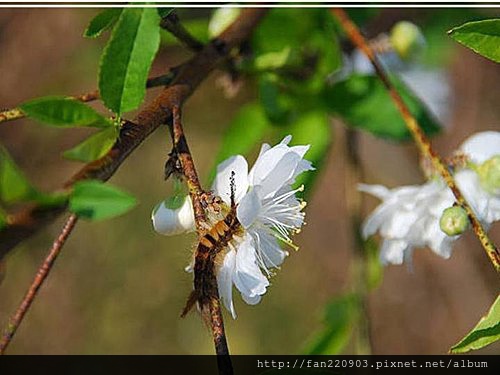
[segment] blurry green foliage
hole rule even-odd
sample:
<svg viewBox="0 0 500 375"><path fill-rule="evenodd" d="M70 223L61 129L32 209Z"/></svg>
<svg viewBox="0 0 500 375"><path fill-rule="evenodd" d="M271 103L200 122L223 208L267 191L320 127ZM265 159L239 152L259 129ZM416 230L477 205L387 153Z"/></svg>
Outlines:
<svg viewBox="0 0 500 375"><path fill-rule="evenodd" d="M384 269L379 259L379 248L378 244L372 236L366 240L362 240L362 244L364 252L364 258L366 274L366 284L369 290L373 290L377 288L382 282L383 278L383 273Z"/></svg>
<svg viewBox="0 0 500 375"><path fill-rule="evenodd" d="M464 353L473 350L477 350L500 340L500 296L498 296L488 312L478 323L460 342L453 346L450 350L451 353Z"/></svg>
<svg viewBox="0 0 500 375"><path fill-rule="evenodd" d="M86 180L75 183L73 190L69 198L69 210L82 218L94 221L100 221L120 215L128 211L136 205L137 201L133 196L115 187L97 180Z"/></svg>
<svg viewBox="0 0 500 375"><path fill-rule="evenodd" d="M146 84L150 68L159 46L160 38L160 16L155 8L126 8L122 12L101 57L99 76L99 88L102 100L107 107L118 115L136 109L142 102L145 96Z"/></svg>
<svg viewBox="0 0 500 375"><path fill-rule="evenodd" d="M359 298L354 294L347 294L334 299L325 306L325 315L323 320L324 328L315 334L303 352L310 355L341 354L350 339L353 327L358 317L359 305Z"/></svg>
<svg viewBox="0 0 500 375"><path fill-rule="evenodd" d="M311 162L315 170L303 173L297 177L295 184L297 187L303 184L305 188L303 193L303 197L308 197L313 190L313 185L332 144L333 140L333 133L331 125L327 115L324 111L313 111L305 113L287 126L278 128L279 132L279 139L289 134L292 135L291 145L310 145L310 148L304 157Z"/></svg>
<svg viewBox="0 0 500 375"><path fill-rule="evenodd" d="M324 94L325 104L333 114L339 115L348 125L371 133L380 137L396 140L407 140L411 137L402 118L390 97L388 92L378 77L369 75L352 75L346 79L332 86L326 88ZM440 127L423 103L410 92L402 82L392 76L392 82L426 134L433 134L439 131Z"/></svg>
<svg viewBox="0 0 500 375"><path fill-rule="evenodd" d="M484 21L469 22L454 28L449 31L449 35L458 42L471 49L477 53L498 63L500 63L500 19L489 19Z"/></svg>

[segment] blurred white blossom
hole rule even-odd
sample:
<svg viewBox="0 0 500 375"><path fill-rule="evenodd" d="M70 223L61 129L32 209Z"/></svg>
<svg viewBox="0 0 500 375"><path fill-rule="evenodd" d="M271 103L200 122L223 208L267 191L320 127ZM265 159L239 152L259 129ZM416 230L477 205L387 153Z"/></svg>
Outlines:
<svg viewBox="0 0 500 375"><path fill-rule="evenodd" d="M383 201L367 219L363 226L362 232L365 238L378 232L383 239L380 254L381 263L402 264L404 260L409 261L415 248L428 247L437 254L445 258L449 258L452 248L452 244L460 235L448 236L440 229L440 220L444 210L453 205L455 201L454 197L450 190L440 178L437 177L421 185L405 186L393 189L378 185L360 185L359 189L364 192L370 193ZM500 154L500 132L482 132L471 137L464 142L458 151L468 159L467 165L457 170L454 175L455 180L458 187L483 225L488 228L491 223L500 220L500 194L492 193L484 187L477 171L483 163Z"/></svg>

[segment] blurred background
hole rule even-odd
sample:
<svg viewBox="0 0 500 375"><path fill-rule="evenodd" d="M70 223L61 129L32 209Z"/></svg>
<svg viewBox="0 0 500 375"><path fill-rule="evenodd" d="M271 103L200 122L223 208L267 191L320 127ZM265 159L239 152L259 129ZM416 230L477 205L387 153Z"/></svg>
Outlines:
<svg viewBox="0 0 500 375"><path fill-rule="evenodd" d="M79 222L9 349L11 354L212 354L213 348L210 333L195 313L181 320L180 312L192 287L192 276L184 271L195 243L195 236L162 237L153 231L150 218L152 208L171 193L171 184L163 181L163 166L171 146L166 128L160 128L130 156L110 181L137 196L141 204L126 215L101 223ZM308 348L317 333L322 331L325 305L352 289L352 261L355 247L346 195L356 187L349 185L345 127L340 121L331 119L334 141L308 200L306 211L307 224L295 239L301 250L292 253L271 281L272 285L259 305L248 307L235 292L237 321L225 314L226 329L231 352L235 354L299 354ZM379 285L369 293L367 309L372 354L444 354L474 326L498 294L500 282L476 238L470 232L456 243L451 259L443 260L426 248L415 252L413 271L404 266L386 266ZM81 37L86 25L97 9L1 9L0 14L0 107L10 108L29 98L53 94L78 94L96 89L100 53L106 39L91 40ZM439 154L448 155L469 135L480 130L500 130L498 96L500 69L498 65L462 47L447 36L445 31L475 17L498 14L498 10L381 9L372 25L372 35L389 30L397 20L413 20L425 32L430 52L423 63L440 72L434 82L436 90L444 90L443 104L445 129L432 140ZM61 158L61 152L76 144L89 134L86 129L62 130L39 125L29 120L0 124L0 139L17 163L37 186L48 192L58 187L82 165ZM224 131L241 106L257 98L257 87L251 79L245 80L237 96L227 99L217 83L221 73L215 72L196 91L184 109L184 125L199 174L206 180L217 154ZM366 182L393 186L423 183L415 147L410 142L401 144L359 133L359 149ZM4 326L15 309L63 221L62 217L52 225L19 246L8 257L5 277L0 287L0 325ZM151 72L158 75L192 55L180 46L163 45ZM180 13L181 19L206 19L212 11L189 9ZM363 211L365 217L379 202L366 197ZM342 349L345 354L356 353L355 340L350 340ZM500 353L500 345L492 345L479 352L486 354ZM499 224L489 230L495 242L500 243ZM157 88L148 92L149 99L159 92Z"/></svg>

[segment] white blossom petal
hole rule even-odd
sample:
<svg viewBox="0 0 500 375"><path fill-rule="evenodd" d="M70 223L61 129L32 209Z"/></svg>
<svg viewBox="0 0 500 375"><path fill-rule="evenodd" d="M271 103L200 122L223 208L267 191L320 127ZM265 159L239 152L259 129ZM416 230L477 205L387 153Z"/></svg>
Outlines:
<svg viewBox="0 0 500 375"><path fill-rule="evenodd" d="M247 228L251 226L259 215L261 208L261 202L256 190L258 190L258 187L251 189L242 199L237 208L237 217L239 221L244 228Z"/></svg>
<svg viewBox="0 0 500 375"><path fill-rule="evenodd" d="M257 250L259 254L259 259L263 264L264 268L276 268L280 266L288 254L288 252L282 250L276 238L264 230L263 230L253 232L252 234L256 245Z"/></svg>
<svg viewBox="0 0 500 375"><path fill-rule="evenodd" d="M463 142L460 148L462 152L470 157L473 162L478 163L482 163L486 161L496 155L500 155L500 132L494 131L486 131L484 132L480 132L473 135Z"/></svg>
<svg viewBox="0 0 500 375"><path fill-rule="evenodd" d="M240 155L236 155L227 159L218 165L217 172L212 188L216 195L220 196L226 204L230 205L231 187L230 181L232 172L234 172L235 190L235 201L238 202L243 198L248 189L248 165L245 158Z"/></svg>
<svg viewBox="0 0 500 375"><path fill-rule="evenodd" d="M223 303L226 308L231 312L233 319L236 319L236 313L234 307L232 296L233 280L233 275L235 270L236 264L236 254L235 250L230 250L225 256L222 265L218 271L217 276L217 280L219 293Z"/></svg>
<svg viewBox="0 0 500 375"><path fill-rule="evenodd" d="M268 279L263 275L257 263L254 245L251 237L247 236L237 249L236 256L236 264L235 271L233 275L233 280L236 287L241 293L244 296L252 298L256 296L259 296L264 294L269 283Z"/></svg>

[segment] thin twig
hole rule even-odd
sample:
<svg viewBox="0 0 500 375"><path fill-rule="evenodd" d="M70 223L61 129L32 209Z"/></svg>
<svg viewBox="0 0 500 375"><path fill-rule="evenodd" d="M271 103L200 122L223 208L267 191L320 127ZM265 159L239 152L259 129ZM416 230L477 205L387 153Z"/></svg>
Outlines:
<svg viewBox="0 0 500 375"><path fill-rule="evenodd" d="M167 85L171 83L175 77L176 68L172 68L167 74L149 78L146 83L146 87L149 88ZM23 112L20 108L13 108L0 111L0 123L10 121L21 119L27 116ZM83 102L91 102L96 100L100 98L98 90L74 96L70 98Z"/></svg>
<svg viewBox="0 0 500 375"><path fill-rule="evenodd" d="M264 9L243 9L238 18L218 37L217 42L208 43L204 49L177 68L178 72L170 85L163 89L157 97L139 113L133 122L128 122L123 125L118 140L109 152L102 158L86 165L63 185L68 188L77 181L90 178L105 181L110 178L131 153L155 130L161 125L168 123L171 116L171 110L174 104L181 105L185 102L198 86L229 54L232 49L246 40L265 13ZM34 205L13 215L9 216L8 224L0 230L0 259L19 243L50 223L65 210L67 206L63 204L46 208L38 205Z"/></svg>
<svg viewBox="0 0 500 375"><path fill-rule="evenodd" d="M184 45L190 49L195 52L201 51L204 47L203 43L202 43L193 36L190 33L179 21L179 17L174 11L163 17L160 23L160 26L171 33L175 37Z"/></svg>
<svg viewBox="0 0 500 375"><path fill-rule="evenodd" d="M180 105L175 104L172 109L172 125L171 132L174 149L182 167L182 171L186 180L193 205L195 216L195 222L199 236L202 236L204 226L203 225L206 221L205 212L202 205L201 196L203 192L187 142L182 125ZM232 374L232 365L230 360L219 296L216 287L214 293L209 303L210 325L213 337L215 349L218 358L219 374ZM218 284L215 278L215 274L211 274L213 286Z"/></svg>
<svg viewBox="0 0 500 375"><path fill-rule="evenodd" d="M478 238L496 270L500 273L500 253L495 245L488 236L471 207L465 199L456 184L451 173L446 166L441 160L440 156L434 151L430 142L427 138L416 120L413 116L400 95L394 87L374 53L363 36L344 10L336 8L331 10L333 14L339 21L350 40L365 54L372 64L377 75L384 84L407 126L421 154L430 160L434 168L441 176L451 190L455 197L458 204L464 208L467 213L473 228L474 232Z"/></svg>
<svg viewBox="0 0 500 375"><path fill-rule="evenodd" d="M77 222L77 215L71 214L65 223L59 235L54 241L46 257L38 270L36 275L29 288L16 311L9 321L8 325L3 334L0 344L0 355L4 354L4 353L7 348L33 302L40 288L44 282L52 268L62 248Z"/></svg>

